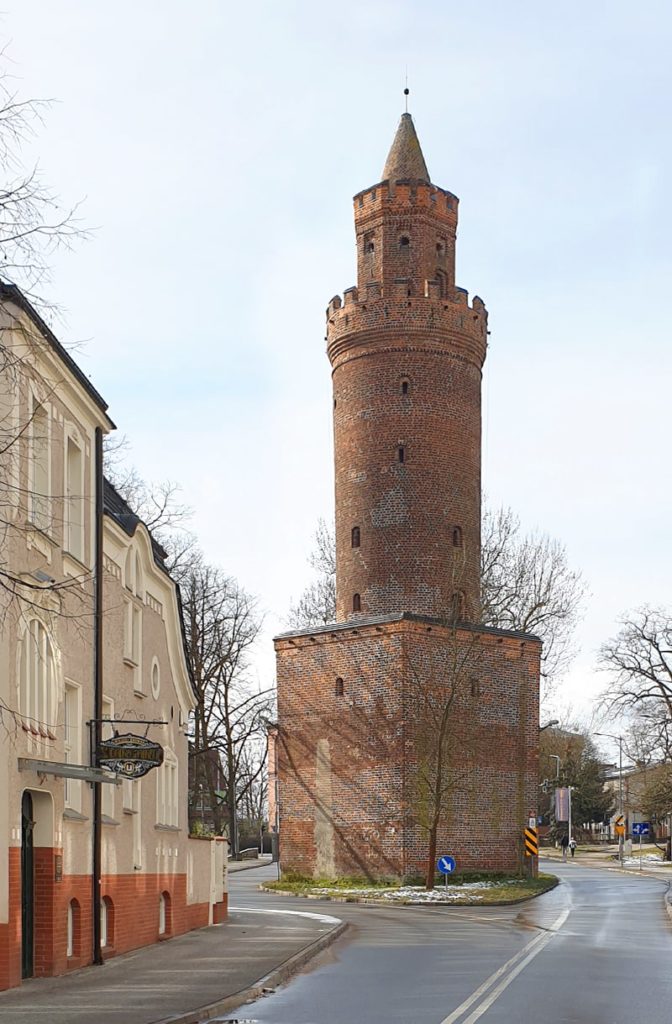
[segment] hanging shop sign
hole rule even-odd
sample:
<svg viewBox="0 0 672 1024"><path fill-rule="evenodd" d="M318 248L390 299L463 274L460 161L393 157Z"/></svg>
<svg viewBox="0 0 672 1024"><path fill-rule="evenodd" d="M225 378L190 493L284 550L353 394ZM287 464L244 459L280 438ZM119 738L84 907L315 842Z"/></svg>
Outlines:
<svg viewBox="0 0 672 1024"><path fill-rule="evenodd" d="M97 762L99 767L108 769L128 779L136 779L145 775L153 768L158 767L163 763L164 753L162 746L144 737L129 733L111 738L103 741L99 744Z"/></svg>

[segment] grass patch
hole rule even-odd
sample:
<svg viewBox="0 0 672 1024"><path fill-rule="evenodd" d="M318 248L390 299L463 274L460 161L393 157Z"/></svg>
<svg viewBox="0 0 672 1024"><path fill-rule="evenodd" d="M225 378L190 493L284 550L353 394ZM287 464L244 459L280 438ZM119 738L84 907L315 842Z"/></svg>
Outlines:
<svg viewBox="0 0 672 1024"><path fill-rule="evenodd" d="M513 903L538 895L554 887L558 881L555 875L541 874L535 879L513 877L503 874L468 873L450 878L447 889L440 883L430 894L420 885L402 885L399 881L381 880L373 882L355 876L336 879L321 878L316 879L289 872L279 881L264 883L263 888L272 891L280 891L300 896L312 895L328 899L335 898L351 902L374 899L390 903L447 903L451 905L478 905Z"/></svg>

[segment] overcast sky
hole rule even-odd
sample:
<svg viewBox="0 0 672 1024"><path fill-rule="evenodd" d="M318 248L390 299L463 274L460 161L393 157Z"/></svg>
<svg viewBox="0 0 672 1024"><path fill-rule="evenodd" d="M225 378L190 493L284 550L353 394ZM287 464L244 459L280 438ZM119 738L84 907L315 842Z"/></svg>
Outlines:
<svg viewBox="0 0 672 1024"><path fill-rule="evenodd" d="M433 182L459 195L458 284L485 298L492 332L484 380L483 484L492 504L512 505L526 525L561 539L590 584L591 595L580 637L582 652L563 688L563 698L581 707L602 682L594 672L595 648L613 632L618 614L641 603L668 604L672 572L670 452L670 213L672 8L665 2L477 2L259 0L255 3L8 0L1 26L22 95L57 99L34 149L48 181L67 203L84 197L83 218L97 229L91 242L57 259L51 295L68 310L61 340L86 343L77 357L107 401L114 421L133 443L132 459L146 478L178 480L195 511L194 524L207 555L259 597L268 625L256 669L266 685L273 676L272 634L284 628L288 605L310 579L306 558L317 518L333 511L330 373L323 340L325 303L356 280L351 196L378 179L400 115L406 66L414 118Z"/></svg>

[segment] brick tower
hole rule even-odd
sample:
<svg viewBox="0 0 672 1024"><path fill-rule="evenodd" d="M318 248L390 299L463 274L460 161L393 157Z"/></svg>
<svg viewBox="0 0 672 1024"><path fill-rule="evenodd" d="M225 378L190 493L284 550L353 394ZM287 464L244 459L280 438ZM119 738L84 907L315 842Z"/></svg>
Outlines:
<svg viewBox="0 0 672 1024"><path fill-rule="evenodd" d="M384 168L382 182L354 196L358 284L330 302L327 315L328 354L333 368L336 503L337 618L404 611L435 616L456 613L462 620L479 618L481 370L486 354L487 314L479 297L469 306L465 290L455 288L455 243L459 202L454 195L431 184L410 113L403 116Z"/></svg>
<svg viewBox="0 0 672 1024"><path fill-rule="evenodd" d="M482 301L454 285L458 198L431 183L410 113L402 116L379 183L354 196L358 284L330 301L327 311L327 351L332 366L335 458L337 622L319 629L301 630L275 638L278 670L278 768L282 867L320 875L350 874L407 876L423 872L427 859L428 814L437 775L452 780L440 793L441 815L433 838L464 867L511 869L517 862L521 827L536 807L536 765L540 642L535 637L479 626L481 373L487 346L487 314ZM437 725L449 708L450 739L437 745Z"/></svg>

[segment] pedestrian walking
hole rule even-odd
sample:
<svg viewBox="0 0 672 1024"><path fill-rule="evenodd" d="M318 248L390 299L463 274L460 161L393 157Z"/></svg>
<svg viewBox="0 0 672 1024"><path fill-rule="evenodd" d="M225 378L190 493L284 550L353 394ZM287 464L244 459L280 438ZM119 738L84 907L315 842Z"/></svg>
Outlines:
<svg viewBox="0 0 672 1024"><path fill-rule="evenodd" d="M575 852L577 845L576 841L572 836L572 838L569 842L569 847L571 854L571 858L574 858Z"/></svg>
<svg viewBox="0 0 672 1024"><path fill-rule="evenodd" d="M560 840L560 844L562 852L562 857L563 861L567 861L567 852L569 844L569 838L567 833L564 833Z"/></svg>

